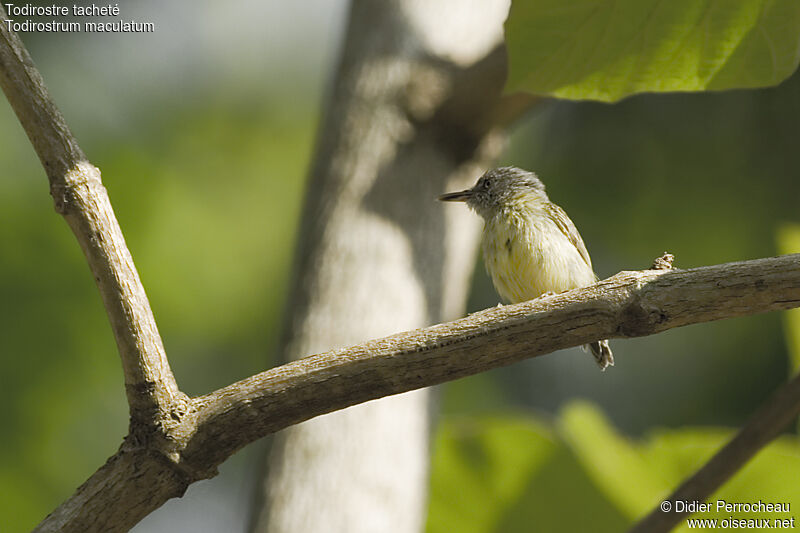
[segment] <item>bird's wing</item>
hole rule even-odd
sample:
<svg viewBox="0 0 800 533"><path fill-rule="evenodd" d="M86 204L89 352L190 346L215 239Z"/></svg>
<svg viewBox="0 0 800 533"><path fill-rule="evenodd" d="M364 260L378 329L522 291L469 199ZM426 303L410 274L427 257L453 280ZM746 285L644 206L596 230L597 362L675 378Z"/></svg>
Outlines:
<svg viewBox="0 0 800 533"><path fill-rule="evenodd" d="M546 210L561 231L576 248L583 259L590 268L592 266L590 257L583 241L576 227L561 207L549 201L546 205Z"/></svg>

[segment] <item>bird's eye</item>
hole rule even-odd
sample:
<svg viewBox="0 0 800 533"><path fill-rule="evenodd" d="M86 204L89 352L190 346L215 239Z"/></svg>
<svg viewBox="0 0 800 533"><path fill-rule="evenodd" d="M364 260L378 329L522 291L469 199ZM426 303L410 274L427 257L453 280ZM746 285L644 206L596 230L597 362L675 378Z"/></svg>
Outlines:
<svg viewBox="0 0 800 533"><path fill-rule="evenodd" d="M491 184L491 181L488 179L484 179L482 185L483 189L489 189Z"/></svg>

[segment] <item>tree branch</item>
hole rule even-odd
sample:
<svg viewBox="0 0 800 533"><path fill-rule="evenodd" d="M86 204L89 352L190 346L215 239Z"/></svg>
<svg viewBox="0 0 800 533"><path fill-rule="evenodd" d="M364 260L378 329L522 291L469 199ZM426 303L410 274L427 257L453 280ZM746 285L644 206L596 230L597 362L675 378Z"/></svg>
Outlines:
<svg viewBox="0 0 800 533"><path fill-rule="evenodd" d="M342 350L313 356L272 369L196 399L198 410L198 427L182 456L189 462L213 466L250 441L313 417L377 398L437 384L600 339L644 336L686 325L800 306L800 254L684 270L651 270L620 273L593 286L518 304L488 309L449 323L398 334Z"/></svg>
<svg viewBox="0 0 800 533"><path fill-rule="evenodd" d="M89 163L49 95L40 74L18 36L8 30L6 24L0 24L0 85L23 126L47 173L56 210L64 216L80 244L100 291L113 331L121 357L133 425L154 426L160 412L186 408L186 398L179 390L169 366L149 303L100 177L100 171ZM0 5L0 18L7 19L4 9Z"/></svg>
<svg viewBox="0 0 800 533"><path fill-rule="evenodd" d="M39 532L126 532L148 514L162 505L169 499L182 496L189 483L188 478L159 452L144 448L121 450L114 455L84 483L76 491L72 496L44 519L34 531Z"/></svg>
<svg viewBox="0 0 800 533"><path fill-rule="evenodd" d="M261 437L313 417L370 400L467 376L561 349L581 345L598 339L646 336L680 326L800 306L800 254L684 270L655 270L623 272L592 286L513 305L488 309L452 322L390 336L342 350L311 356L261 373L194 400L174 441L180 448L172 466L185 475L185 483L215 475L216 467L239 448ZM127 516L141 518L164 502L136 500L141 506L138 516L129 512ZM81 517L76 495L62 505L72 507L75 518Z"/></svg>
<svg viewBox="0 0 800 533"><path fill-rule="evenodd" d="M676 489L666 500L672 503L674 510L676 501L705 501L765 446L779 435L800 413L800 373L782 387L757 411L751 417L745 426L703 466ZM628 533L655 533L671 531L683 518L693 513L687 512L664 512L658 506L630 529Z"/></svg>

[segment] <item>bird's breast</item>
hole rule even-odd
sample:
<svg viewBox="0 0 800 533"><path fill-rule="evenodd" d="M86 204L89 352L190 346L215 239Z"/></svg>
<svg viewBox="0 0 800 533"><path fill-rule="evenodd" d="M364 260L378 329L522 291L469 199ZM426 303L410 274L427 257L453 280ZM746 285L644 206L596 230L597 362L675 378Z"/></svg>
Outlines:
<svg viewBox="0 0 800 533"><path fill-rule="evenodd" d="M594 283L596 278L591 268L582 257L575 246L544 211L528 210L524 213L514 210L500 212L486 221L483 232L482 245L485 265L500 296L513 303L535 298L546 292L561 292Z"/></svg>

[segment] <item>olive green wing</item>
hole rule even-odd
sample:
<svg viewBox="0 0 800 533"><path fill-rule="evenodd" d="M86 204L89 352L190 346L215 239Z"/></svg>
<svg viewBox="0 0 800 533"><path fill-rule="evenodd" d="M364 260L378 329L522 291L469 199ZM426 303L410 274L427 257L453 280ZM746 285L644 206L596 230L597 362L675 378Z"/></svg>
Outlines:
<svg viewBox="0 0 800 533"><path fill-rule="evenodd" d="M576 248L583 259L591 269L592 265L590 257L583 241L576 227L562 208L551 202L547 202L546 207L547 213L556 224L561 231Z"/></svg>

